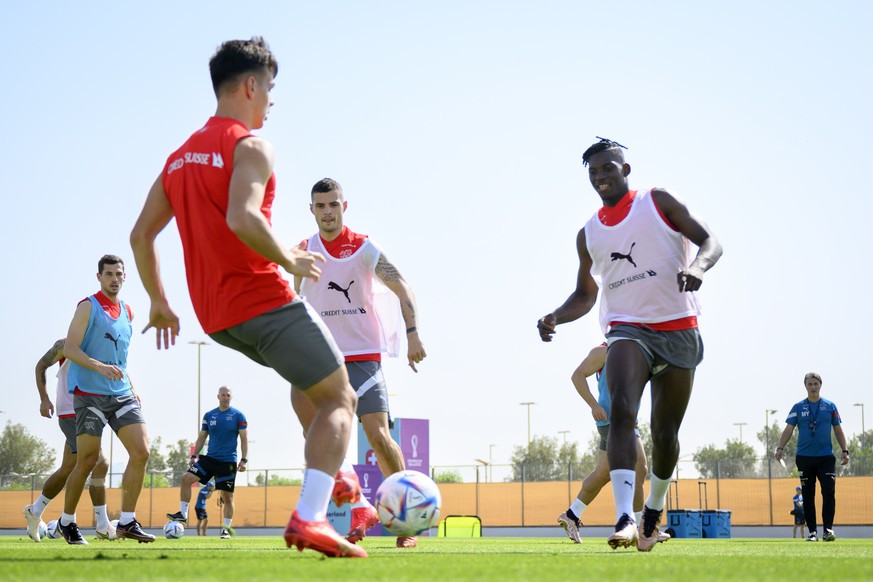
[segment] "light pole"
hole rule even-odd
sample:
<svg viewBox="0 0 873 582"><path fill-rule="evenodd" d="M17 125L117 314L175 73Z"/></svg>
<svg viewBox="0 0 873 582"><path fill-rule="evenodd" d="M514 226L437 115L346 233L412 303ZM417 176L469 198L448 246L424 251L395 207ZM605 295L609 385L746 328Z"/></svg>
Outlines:
<svg viewBox="0 0 873 582"><path fill-rule="evenodd" d="M207 342L203 341L188 341L189 344L197 346L197 422L195 434L199 434L201 426L201 347L211 345ZM195 454L199 453L195 450Z"/></svg>
<svg viewBox="0 0 873 582"><path fill-rule="evenodd" d="M862 403L856 403L852 406L860 407L861 409L861 421L862 435L863 435L865 431L864 412L864 404Z"/></svg>
<svg viewBox="0 0 873 582"><path fill-rule="evenodd" d="M558 434L562 434L563 438L563 444L565 447L566 443L566 434L570 433L572 431L566 430L561 430L563 431L558 431Z"/></svg>
<svg viewBox="0 0 873 582"><path fill-rule="evenodd" d="M527 407L527 443L529 448L531 440L530 431L530 406L537 404L534 402L523 402L519 404Z"/></svg>
<svg viewBox="0 0 873 582"><path fill-rule="evenodd" d="M493 444L489 444L489 483L493 481L493 448L497 445Z"/></svg>
<svg viewBox="0 0 873 582"><path fill-rule="evenodd" d="M744 426L748 424L744 422L739 422L741 423L733 423L734 425L739 427L740 440L741 444L743 442L742 429L743 425Z"/></svg>
<svg viewBox="0 0 873 582"><path fill-rule="evenodd" d="M769 498L770 520L770 525L773 526L773 511L772 488L771 456L771 448L769 434L770 425L769 424L769 416L772 414L776 414L777 410L773 409L765 409L765 426L766 444L767 450L765 456L768 467L768 486Z"/></svg>

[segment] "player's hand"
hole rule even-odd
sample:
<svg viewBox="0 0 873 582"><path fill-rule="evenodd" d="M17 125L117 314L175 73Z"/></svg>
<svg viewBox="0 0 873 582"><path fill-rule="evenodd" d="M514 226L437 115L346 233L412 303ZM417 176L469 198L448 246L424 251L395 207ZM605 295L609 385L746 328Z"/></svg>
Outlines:
<svg viewBox="0 0 873 582"><path fill-rule="evenodd" d="M124 372L119 367L112 365L101 364L97 371L103 376L111 380L117 381L122 380L124 376Z"/></svg>
<svg viewBox="0 0 873 582"><path fill-rule="evenodd" d="M321 253L306 251L295 247L291 249L291 261L285 266L285 270L291 274L297 276L310 278L316 281L320 278L321 270L317 265L317 262L325 262L325 258Z"/></svg>
<svg viewBox="0 0 873 582"><path fill-rule="evenodd" d="M416 364L421 362L426 357L426 353L417 331L407 335L408 345L408 364L414 372L417 372Z"/></svg>
<svg viewBox="0 0 873 582"><path fill-rule="evenodd" d="M194 466L196 461L196 459L195 457L191 457L189 458L188 467L190 468Z"/></svg>
<svg viewBox="0 0 873 582"><path fill-rule="evenodd" d="M156 345L157 349L169 349L170 345L175 345L176 337L179 335L180 327L179 319L166 302L152 302L150 311L148 324L142 331L143 334L153 327L156 331Z"/></svg>
<svg viewBox="0 0 873 582"><path fill-rule="evenodd" d="M47 400L40 403L40 413L43 417L47 418L51 418L54 412L54 408L53 403L49 400Z"/></svg>
<svg viewBox="0 0 873 582"><path fill-rule="evenodd" d="M608 421L608 416L604 408L598 404L591 408L592 415L595 420L602 421Z"/></svg>
<svg viewBox="0 0 873 582"><path fill-rule="evenodd" d="M690 267L682 271L677 274L677 280L680 293L700 290L704 273L702 269L695 267Z"/></svg>
<svg viewBox="0 0 873 582"><path fill-rule="evenodd" d="M844 466L848 464L849 460L849 454L845 452L842 452L841 456L841 460L840 464Z"/></svg>
<svg viewBox="0 0 873 582"><path fill-rule="evenodd" d="M245 472L246 470L247 462L242 460L238 463L237 467L237 471L240 472Z"/></svg>
<svg viewBox="0 0 873 582"><path fill-rule="evenodd" d="M540 319L537 324L537 327L542 341L546 342L550 342L555 332L555 328L557 324L556 318L554 314L548 314Z"/></svg>
<svg viewBox="0 0 873 582"><path fill-rule="evenodd" d="M784 455L784 450L782 449L777 449L774 454L774 458L778 461L782 460L782 459Z"/></svg>

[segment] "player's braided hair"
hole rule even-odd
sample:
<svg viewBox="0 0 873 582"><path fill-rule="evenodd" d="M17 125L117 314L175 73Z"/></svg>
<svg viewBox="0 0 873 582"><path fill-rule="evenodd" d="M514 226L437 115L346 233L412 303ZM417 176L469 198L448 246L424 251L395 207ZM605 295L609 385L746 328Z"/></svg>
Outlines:
<svg viewBox="0 0 873 582"><path fill-rule="evenodd" d="M625 146L612 140L598 136L595 137L600 140L600 141L592 145L584 152L582 157L584 166L587 166L591 157L596 154L611 149L629 149Z"/></svg>

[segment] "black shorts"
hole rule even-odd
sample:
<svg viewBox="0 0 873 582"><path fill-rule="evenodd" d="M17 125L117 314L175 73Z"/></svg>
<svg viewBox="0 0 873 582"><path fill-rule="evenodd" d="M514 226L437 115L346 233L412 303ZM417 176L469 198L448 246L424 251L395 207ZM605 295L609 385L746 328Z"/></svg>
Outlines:
<svg viewBox="0 0 873 582"><path fill-rule="evenodd" d="M201 484L206 485L211 478L215 477L215 489L224 491L233 492L237 470L237 463L229 461L219 461L211 458L205 455L200 455L198 459L193 466L188 469L188 472L196 476Z"/></svg>
<svg viewBox="0 0 873 582"><path fill-rule="evenodd" d="M199 520L203 520L208 518L208 515L206 509L204 508L195 507L195 511L197 519Z"/></svg>

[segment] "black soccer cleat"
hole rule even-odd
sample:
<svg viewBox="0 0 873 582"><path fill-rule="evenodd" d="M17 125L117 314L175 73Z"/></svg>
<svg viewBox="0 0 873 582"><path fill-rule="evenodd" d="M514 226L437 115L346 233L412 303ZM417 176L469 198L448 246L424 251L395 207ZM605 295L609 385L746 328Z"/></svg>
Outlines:
<svg viewBox="0 0 873 582"><path fill-rule="evenodd" d="M145 532L139 523L134 519L133 521L125 525L119 523L116 530L117 539L134 539L141 543L149 543L155 541L156 537Z"/></svg>
<svg viewBox="0 0 873 582"><path fill-rule="evenodd" d="M88 545L88 543L82 536L76 523L72 522L65 526L59 521L58 524L58 530L69 545Z"/></svg>
<svg viewBox="0 0 873 582"><path fill-rule="evenodd" d="M179 522L185 525L188 523L187 517L184 516L181 511L174 513L166 513L167 518L172 521Z"/></svg>

